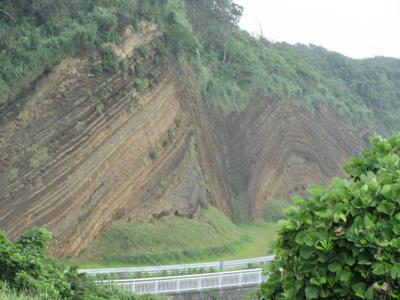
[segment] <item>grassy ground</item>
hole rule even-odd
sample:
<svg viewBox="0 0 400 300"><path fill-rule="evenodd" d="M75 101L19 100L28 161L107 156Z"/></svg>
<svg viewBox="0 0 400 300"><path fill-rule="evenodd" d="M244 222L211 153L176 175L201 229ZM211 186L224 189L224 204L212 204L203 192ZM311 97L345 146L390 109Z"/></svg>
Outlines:
<svg viewBox="0 0 400 300"><path fill-rule="evenodd" d="M267 222L276 222L280 220L285 218L284 210L292 205L291 201L286 199L280 199L274 198L266 201L265 204L263 214L263 219Z"/></svg>
<svg viewBox="0 0 400 300"><path fill-rule="evenodd" d="M16 292L8 290L6 290L0 291L0 300L39 300L39 298L35 297L28 296L17 294Z"/></svg>
<svg viewBox="0 0 400 300"><path fill-rule="evenodd" d="M278 235L278 231L279 227L278 223L272 223L266 222L262 220L257 220L248 224L240 225L239 226L243 234L250 236L252 241L243 247L239 249L232 254L228 255L221 256L219 260L222 260L248 258L263 256L267 255L272 253L272 249Z"/></svg>
<svg viewBox="0 0 400 300"><path fill-rule="evenodd" d="M262 256L270 253L271 245L277 234L277 224L263 221L257 221L244 225L235 225L221 212L214 208L212 208L205 212L200 220L191 220L186 218L172 217L150 223L142 223L136 224L130 223L118 224L103 233L92 247L78 257L66 263L71 264L76 264L82 267L102 267L107 266L112 267L123 266L173 264L178 263L211 261Z"/></svg>

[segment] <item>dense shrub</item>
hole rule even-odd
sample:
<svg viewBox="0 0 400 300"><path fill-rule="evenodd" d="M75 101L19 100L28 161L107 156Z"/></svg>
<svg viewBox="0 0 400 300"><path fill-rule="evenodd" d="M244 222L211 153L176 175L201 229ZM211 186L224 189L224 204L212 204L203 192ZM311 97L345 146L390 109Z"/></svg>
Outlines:
<svg viewBox="0 0 400 300"><path fill-rule="evenodd" d="M107 287L98 285L84 274L77 273L76 269L72 269L64 273L65 266L50 258L46 257L47 246L51 238L50 234L46 229L40 228L32 228L19 237L15 242L8 240L4 233L0 231L0 298L1 292L12 295L15 292L37 296L41 299L66 299L79 300L94 299L99 300L104 299L120 299L124 300L145 299L158 299L158 297L152 296L139 296L126 292L114 287Z"/></svg>
<svg viewBox="0 0 400 300"><path fill-rule="evenodd" d="M328 187L315 187L310 189L311 196L305 199L298 197L293 200L297 206L288 213L288 220L283 223L276 249L276 256L269 281L265 282L258 294L261 299L400 299L400 197L400 133L393 137L388 139L376 136L371 139L371 146L362 152L359 158L352 158L345 168L349 175L349 179L334 179Z"/></svg>
<svg viewBox="0 0 400 300"><path fill-rule="evenodd" d="M33 228L18 238L16 242L9 241L6 237L4 233L0 233L0 281L6 282L10 286L18 291L41 295L45 294L51 299L55 299L69 293L70 287L64 276L64 267L52 260L45 258L45 253L47 249L47 244L51 238L49 233L46 229Z"/></svg>
<svg viewBox="0 0 400 300"><path fill-rule="evenodd" d="M102 71L108 73L114 73L119 69L119 65L116 54L115 53L112 49L108 48L101 48L101 56L102 60L101 64L102 68Z"/></svg>

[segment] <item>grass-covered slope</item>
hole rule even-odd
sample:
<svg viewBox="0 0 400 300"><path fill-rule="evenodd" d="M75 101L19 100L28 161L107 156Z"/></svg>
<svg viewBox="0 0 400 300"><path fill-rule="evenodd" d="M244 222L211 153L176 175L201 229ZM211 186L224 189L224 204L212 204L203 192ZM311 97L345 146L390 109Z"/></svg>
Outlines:
<svg viewBox="0 0 400 300"><path fill-rule="evenodd" d="M241 233L240 229L235 225L221 212L212 207L204 213L200 220L194 220L175 216L148 223L125 223L117 224L102 233L96 243L79 257L78 261L87 262L91 261L113 265L118 264L151 265L164 264L184 261L189 262L214 256L233 253L235 249L249 242L249 237Z"/></svg>
<svg viewBox="0 0 400 300"><path fill-rule="evenodd" d="M148 223L118 223L102 233L93 246L77 258L69 261L70 265L75 263L91 266L154 265L230 259L255 257L266 255L277 235L277 224L259 221L244 225L235 225L221 212L213 207L203 213L199 221L180 217L170 217Z"/></svg>
<svg viewBox="0 0 400 300"><path fill-rule="evenodd" d="M9 288L3 287L5 288L0 289L0 299L3 300L37 300L41 299L35 296L30 296L22 294L20 294L13 290L10 290Z"/></svg>

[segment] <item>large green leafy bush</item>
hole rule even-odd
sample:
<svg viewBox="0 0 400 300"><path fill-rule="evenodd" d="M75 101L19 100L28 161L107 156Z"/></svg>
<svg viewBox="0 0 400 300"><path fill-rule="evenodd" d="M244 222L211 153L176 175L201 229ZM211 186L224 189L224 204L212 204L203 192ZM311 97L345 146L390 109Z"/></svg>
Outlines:
<svg viewBox="0 0 400 300"><path fill-rule="evenodd" d="M37 296L41 299L62 299L83 300L94 299L98 300L105 299L125 300L146 299L150 300L159 298L155 296L139 296L132 293L125 292L114 287L102 286L97 284L85 274L80 274L74 269L64 273L65 266L58 262L46 256L48 243L51 239L51 235L46 229L40 228L32 228L19 237L15 242L8 240L4 233L0 231L0 299L3 293L15 292Z"/></svg>
<svg viewBox="0 0 400 300"><path fill-rule="evenodd" d="M297 206L288 211L288 220L283 222L276 250L276 256L269 280L263 284L258 293L259 298L266 299L400 299L400 133L387 140L377 135L371 139L371 145L358 158L351 158L345 169L349 175L349 179L334 179L328 187L315 187L310 189L311 196L305 199L296 196L294 201Z"/></svg>

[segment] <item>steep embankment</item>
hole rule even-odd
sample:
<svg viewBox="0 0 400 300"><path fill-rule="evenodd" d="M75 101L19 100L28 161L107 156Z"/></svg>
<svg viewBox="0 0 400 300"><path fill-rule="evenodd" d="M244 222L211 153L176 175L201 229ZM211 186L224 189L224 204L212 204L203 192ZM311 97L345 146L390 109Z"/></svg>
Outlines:
<svg viewBox="0 0 400 300"><path fill-rule="evenodd" d="M15 117L2 123L0 130L1 141L0 168L1 178L0 227L14 237L31 226L45 226L51 229L57 241L52 253L59 256L71 256L85 248L104 227L114 220L123 219L146 219L174 213L192 216L200 205L206 205L207 196L201 175L196 169L196 159L184 165L176 197L157 195L163 180L173 173L187 155L190 141L189 115L184 113L184 107L180 103L173 68L157 62L155 51L150 51L143 56L134 50L143 45L161 38L157 26L148 24L140 35L128 30L125 35L125 40L116 52L121 56L126 56L132 69L139 64L143 65L152 86L141 93L134 86L135 74L131 75L120 72L112 76L92 76L89 71L89 65L85 59L73 58L64 60L38 82L23 102L27 102Z"/></svg>

